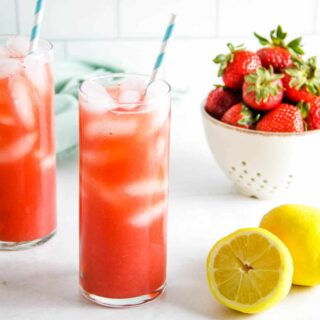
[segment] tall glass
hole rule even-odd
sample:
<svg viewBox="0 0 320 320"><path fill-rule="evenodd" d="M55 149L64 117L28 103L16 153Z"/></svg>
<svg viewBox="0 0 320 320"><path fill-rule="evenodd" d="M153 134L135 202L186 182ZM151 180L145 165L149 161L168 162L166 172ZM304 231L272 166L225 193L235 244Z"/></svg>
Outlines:
<svg viewBox="0 0 320 320"><path fill-rule="evenodd" d="M56 225L56 169L54 129L53 89L54 87L52 73L52 45L48 42L41 39L37 52L27 56L29 42L26 37L18 36L0 36L0 250L13 250L22 249L41 244L46 241L55 233Z"/></svg>
<svg viewBox="0 0 320 320"><path fill-rule="evenodd" d="M170 87L166 82L161 81L166 91L149 101L142 100L133 108L124 103L120 103L121 85L128 80L132 83L143 80L147 82L148 78L140 75L114 74L88 80L83 83L79 91L80 109L80 280L81 290L85 297L99 304L112 307L130 306L144 303L153 299L160 295L164 289L166 278L166 232L168 189L169 142L170 118ZM98 94L90 90L90 83L101 85L112 97L116 103L112 110L105 110L99 105Z"/></svg>

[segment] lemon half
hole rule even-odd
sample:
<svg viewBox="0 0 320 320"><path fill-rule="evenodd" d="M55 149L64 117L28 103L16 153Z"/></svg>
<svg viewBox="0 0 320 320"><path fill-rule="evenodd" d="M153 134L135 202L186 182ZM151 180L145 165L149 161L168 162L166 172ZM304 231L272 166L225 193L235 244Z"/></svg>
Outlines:
<svg viewBox="0 0 320 320"><path fill-rule="evenodd" d="M260 312L274 305L282 300L288 293L291 286L293 271L293 264L291 256L287 248L282 241L270 232L261 228L245 228L237 231L221 239L214 245L209 254L207 260L207 276L211 292L218 301L229 308L246 313L255 313Z"/></svg>

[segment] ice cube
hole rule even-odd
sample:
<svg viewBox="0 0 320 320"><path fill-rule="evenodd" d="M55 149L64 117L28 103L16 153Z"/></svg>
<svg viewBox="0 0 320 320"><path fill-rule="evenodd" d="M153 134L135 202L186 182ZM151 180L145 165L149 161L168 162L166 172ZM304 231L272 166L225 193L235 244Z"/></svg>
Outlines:
<svg viewBox="0 0 320 320"><path fill-rule="evenodd" d="M30 133L18 139L14 142L9 145L5 145L4 147L0 147L0 164L4 164L13 162L21 159L27 155L29 153L30 153L37 139L37 134L35 133Z"/></svg>
<svg viewBox="0 0 320 320"><path fill-rule="evenodd" d="M98 148L99 149L83 150L81 152L81 162L85 165L100 166L120 161L126 158L127 157L127 153L125 149L121 148L112 148L112 150L102 150Z"/></svg>
<svg viewBox="0 0 320 320"><path fill-rule="evenodd" d="M138 126L138 122L133 119L123 119L117 118L119 119L112 118L108 119L108 118L100 118L89 122L85 129L85 133L89 139L94 139L98 137L107 136L111 138L113 137L126 136L133 135L136 131Z"/></svg>
<svg viewBox="0 0 320 320"><path fill-rule="evenodd" d="M137 103L139 103L144 94L146 87L147 81L140 77L128 77L121 83L120 88L119 102L122 104L127 104L120 106L124 109L125 109L129 110L137 107Z"/></svg>
<svg viewBox="0 0 320 320"><path fill-rule="evenodd" d="M106 154L103 152L99 150L100 151L84 150L86 151L81 151L81 161L86 165L91 165L95 166L102 165L106 163L108 159L108 154Z"/></svg>
<svg viewBox="0 0 320 320"><path fill-rule="evenodd" d="M128 90L126 91L121 91L120 95L119 96L119 103L122 103L121 108L124 109L128 110L136 108L141 99L141 93L140 95L139 91L133 90Z"/></svg>
<svg viewBox="0 0 320 320"><path fill-rule="evenodd" d="M48 87L48 82L47 65L45 59L43 59L38 56L33 55L29 55L24 59L24 63L26 73L29 79L38 90L42 93L46 92L46 91Z"/></svg>
<svg viewBox="0 0 320 320"><path fill-rule="evenodd" d="M91 151L87 151L89 150L83 151L82 149L80 156L80 161L84 163L85 164L93 165L97 165L98 164L100 160L99 155L97 152Z"/></svg>
<svg viewBox="0 0 320 320"><path fill-rule="evenodd" d="M156 81L151 82L148 86L145 93L145 100L148 102L154 101L159 99L166 98L168 95L170 91L169 90L168 84L164 82L159 80L154 80Z"/></svg>
<svg viewBox="0 0 320 320"><path fill-rule="evenodd" d="M23 124L27 129L32 129L35 124L35 118L33 105L30 94L28 86L25 79L21 75L16 77L12 78L10 82L12 99L13 99L16 108L16 112L18 116Z"/></svg>
<svg viewBox="0 0 320 320"><path fill-rule="evenodd" d="M120 95L119 96L119 103L123 103L128 104L135 107L136 106L135 104L139 102L140 102L141 96L140 92L136 90L128 90L126 91L121 91Z"/></svg>
<svg viewBox="0 0 320 320"><path fill-rule="evenodd" d="M170 97L168 85L164 81L156 80L149 85L146 91L145 96L146 107L152 111L152 118L151 122L147 131L148 134L151 134L163 127L169 117L170 107Z"/></svg>
<svg viewBox="0 0 320 320"><path fill-rule="evenodd" d="M10 53L10 56L13 58L22 58L26 56L27 56L29 50L30 42L28 37L18 36L14 36L16 37L9 37L6 43L6 46Z"/></svg>
<svg viewBox="0 0 320 320"><path fill-rule="evenodd" d="M167 205L165 201L161 202L160 202L152 207L151 207L147 209L142 213L137 214L132 217L129 221L129 223L137 227L140 227L147 226L151 223L157 219L158 219L164 214L167 209Z"/></svg>
<svg viewBox="0 0 320 320"><path fill-rule="evenodd" d="M18 73L22 70L22 64L18 61L15 59L6 58L0 60L0 79L2 78L6 78L14 75Z"/></svg>
<svg viewBox="0 0 320 320"><path fill-rule="evenodd" d="M116 203L120 200L121 193L118 189L112 188L105 184L105 182L97 179L88 173L89 172L82 171L81 175L81 179L82 191L94 190L94 191L100 198L102 200L108 203Z"/></svg>
<svg viewBox="0 0 320 320"><path fill-rule="evenodd" d="M167 181L159 180L153 179L155 180L148 179L137 182L131 183L124 187L124 189L125 193L132 197L141 196L151 195L159 193L163 193L166 191L167 187Z"/></svg>
<svg viewBox="0 0 320 320"><path fill-rule="evenodd" d="M159 130L165 127L166 123L168 123L169 119L170 111L170 100L168 99L163 99L158 102L149 106L147 106L151 108L152 115L151 116L150 123L148 126L148 128L145 133L148 135L152 135L153 134Z"/></svg>
<svg viewBox="0 0 320 320"><path fill-rule="evenodd" d="M138 91L141 97L144 93L146 88L147 82L143 78L139 77L128 77L121 83L120 87L120 91L122 92L131 91Z"/></svg>
<svg viewBox="0 0 320 320"><path fill-rule="evenodd" d="M40 164L43 171L50 169L54 167L56 163L56 158L55 154L50 154L46 156L45 156L40 159Z"/></svg>
<svg viewBox="0 0 320 320"><path fill-rule="evenodd" d="M0 59L6 58L10 58L10 53L9 51L6 47L2 46L4 47L0 47Z"/></svg>
<svg viewBox="0 0 320 320"><path fill-rule="evenodd" d="M95 82L88 80L83 83L83 84L81 88L83 93L85 94L82 104L86 109L96 112L103 112L114 109L115 107L115 103L111 96L110 96L105 88L101 85Z"/></svg>
<svg viewBox="0 0 320 320"><path fill-rule="evenodd" d="M0 125L11 126L15 125L15 122L13 117L9 116L0 115Z"/></svg>
<svg viewBox="0 0 320 320"><path fill-rule="evenodd" d="M166 147L166 142L165 138L161 137L160 136L157 140L155 147L155 154L157 159L162 157L164 154Z"/></svg>

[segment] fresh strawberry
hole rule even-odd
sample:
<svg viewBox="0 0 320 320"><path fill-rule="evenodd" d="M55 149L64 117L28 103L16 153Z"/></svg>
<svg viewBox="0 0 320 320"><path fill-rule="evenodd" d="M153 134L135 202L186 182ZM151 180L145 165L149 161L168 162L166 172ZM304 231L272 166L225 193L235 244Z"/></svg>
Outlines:
<svg viewBox="0 0 320 320"><path fill-rule="evenodd" d="M272 65L268 70L262 67L258 68L255 73L245 76L245 80L243 84L243 88L242 93L244 102L249 106L257 110L262 110L262 111L271 109L275 107L281 103L283 96L283 87L281 79L284 76L281 74L274 74L273 72Z"/></svg>
<svg viewBox="0 0 320 320"><path fill-rule="evenodd" d="M230 50L230 53L225 55L221 54L216 57L213 61L220 65L218 76L222 76L224 82L226 86L232 89L236 89L241 90L244 79L244 76L253 72L262 65L259 57L253 52L245 50L242 46L235 47L229 43L227 45Z"/></svg>
<svg viewBox="0 0 320 320"><path fill-rule="evenodd" d="M215 118L220 120L223 115L229 108L238 103L241 101L241 95L237 92L231 91L231 90L224 87L218 86L210 92L207 98L207 100L205 106L206 110L209 114Z"/></svg>
<svg viewBox="0 0 320 320"><path fill-rule="evenodd" d="M253 124L257 121L257 117L255 117L252 111L243 103L238 103L230 108L223 116L221 120L223 122L232 125L245 128L251 128Z"/></svg>
<svg viewBox="0 0 320 320"><path fill-rule="evenodd" d="M293 67L285 69L285 75L282 80L285 90L285 94L287 98L294 102L302 101L307 102L312 101L316 96L320 96L320 77L319 72L316 65L316 57L311 57L305 62L301 60L295 62Z"/></svg>
<svg viewBox="0 0 320 320"><path fill-rule="evenodd" d="M271 30L270 35L271 41L266 38L254 33L260 44L267 47L259 49L256 54L260 57L262 65L266 68L272 66L275 71L278 72L282 69L291 66L293 63L293 56L305 54L301 47L301 42L302 38L297 38L291 41L287 44L285 43L285 39L287 35L282 29L280 25L279 25L276 30Z"/></svg>
<svg viewBox="0 0 320 320"><path fill-rule="evenodd" d="M282 80L284 88L285 88L285 95L290 101L295 102L306 101L310 101L314 99L314 94L310 93L307 89L306 86L302 86L300 90L298 86L294 86L293 82L293 77L287 74L285 74Z"/></svg>
<svg viewBox="0 0 320 320"><path fill-rule="evenodd" d="M310 130L315 130L320 129L320 104L319 102L316 104L311 104L309 112L307 118L306 116L307 129Z"/></svg>
<svg viewBox="0 0 320 320"><path fill-rule="evenodd" d="M305 121L306 129L309 130L315 130L320 129L320 98L318 97L315 98L309 102L305 103L306 102L299 102L298 106L302 113L302 115Z"/></svg>
<svg viewBox="0 0 320 320"><path fill-rule="evenodd" d="M281 47L267 47L261 49L257 51L257 55L260 57L262 64L265 68L269 68L269 66L270 66L274 67L275 71L279 72L284 68L288 67L292 65L292 61L290 52L286 49Z"/></svg>
<svg viewBox="0 0 320 320"><path fill-rule="evenodd" d="M304 123L303 119L302 114L298 107L288 104L281 104L274 108L261 119L256 126L256 130L262 131L275 132L304 132Z"/></svg>

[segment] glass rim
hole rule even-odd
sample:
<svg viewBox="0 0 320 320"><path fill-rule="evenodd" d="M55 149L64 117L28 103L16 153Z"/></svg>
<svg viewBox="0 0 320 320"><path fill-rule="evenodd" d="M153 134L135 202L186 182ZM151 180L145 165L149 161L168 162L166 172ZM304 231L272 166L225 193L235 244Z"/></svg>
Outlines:
<svg viewBox="0 0 320 320"><path fill-rule="evenodd" d="M96 82L96 80L120 77L126 78L127 77L135 77L144 78L148 80L150 79L150 76L145 74L133 73L106 73L104 74L90 77L84 80L81 84L78 90L80 94L85 96L86 98L89 94L85 92L82 87L87 82ZM152 104L156 101L170 96L172 89L171 85L165 80L164 80L160 78L158 79L153 80L155 81L159 81L163 83L167 86L168 90L168 91L159 98L155 98L145 102L138 103L140 106L144 106ZM120 113L136 113L137 111L132 110L120 111L111 110L109 111ZM117 106L121 107L121 106L125 107L126 106L132 105L133 104L129 102L123 103L116 102ZM142 111L137 112L140 113L144 111Z"/></svg>
<svg viewBox="0 0 320 320"><path fill-rule="evenodd" d="M51 41L43 38L39 38L39 43L43 43L49 46L47 47L49 48L43 48L43 49L36 52L31 53L36 56L45 54L50 52L53 51L53 45ZM0 41L3 40L9 39L11 37L24 37L29 39L30 38L28 35L22 34L0 34Z"/></svg>

